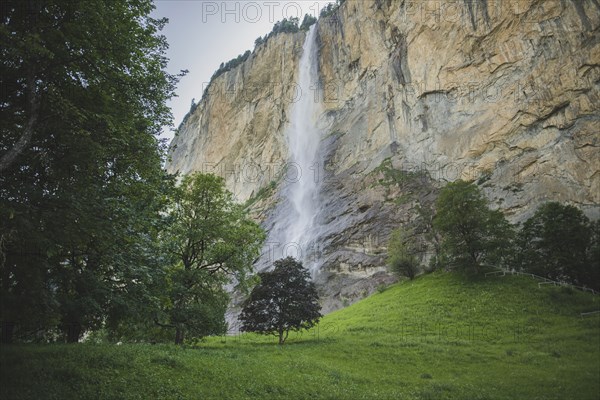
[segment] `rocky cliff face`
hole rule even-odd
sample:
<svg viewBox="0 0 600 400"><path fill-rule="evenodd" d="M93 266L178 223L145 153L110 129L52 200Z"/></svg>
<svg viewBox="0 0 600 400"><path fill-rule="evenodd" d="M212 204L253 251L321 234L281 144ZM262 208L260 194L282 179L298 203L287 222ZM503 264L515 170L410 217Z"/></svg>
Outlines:
<svg viewBox="0 0 600 400"><path fill-rule="evenodd" d="M595 0L567 1L432 1L348 0L330 17L318 21L319 61L324 114L319 122L323 128L320 209L316 210L321 227L318 254L321 273L315 277L326 299L326 312L368 294L391 278L384 268L385 244L390 231L399 224L412 225L417 233L425 232L436 191L444 182L462 178L476 181L493 204L515 222L529 216L541 202L552 200L576 204L593 218L599 218L600 188L600 4ZM297 95L311 95L315 89L294 86L304 34L280 34L258 48L244 64L216 79L195 112L190 115L171 145L169 170L185 173L197 170L220 173L241 202L251 198L254 215L268 228L274 225L278 193L286 183L284 171L287 155L284 134L290 107ZM427 237L423 241L423 260L436 242Z"/></svg>
<svg viewBox="0 0 600 400"><path fill-rule="evenodd" d="M346 133L336 151L336 173L358 162L372 160L366 169L372 169L385 157L399 153L405 168L425 168L436 179L445 180L486 178L487 195L514 220L532 211L532 206L549 198L573 202L597 216L597 204L600 199L598 141L600 58L600 5L595 1L564 2L558 1L508 1L497 2L480 0L460 2L406 2L396 1L350 2L340 9L335 20L321 24L322 71L327 107L334 116L333 130Z"/></svg>
<svg viewBox="0 0 600 400"><path fill-rule="evenodd" d="M275 178L280 172L287 159L287 150L283 133L288 120L289 107L300 94L295 83L304 37L303 33L291 34L281 34L269 39L267 43L261 46L241 65L219 76L210 83L195 111L188 115L170 145L167 169L172 172L178 171L184 174L196 171L216 174L225 178L228 187L242 203Z"/></svg>

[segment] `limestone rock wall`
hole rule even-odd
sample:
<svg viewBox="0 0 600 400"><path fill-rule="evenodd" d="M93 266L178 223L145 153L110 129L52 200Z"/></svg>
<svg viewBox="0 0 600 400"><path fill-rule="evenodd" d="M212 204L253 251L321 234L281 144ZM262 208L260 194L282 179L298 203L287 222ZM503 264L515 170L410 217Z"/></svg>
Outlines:
<svg viewBox="0 0 600 400"><path fill-rule="evenodd" d="M528 216L540 202L550 199L574 203L597 219L600 199L600 92L600 4L595 0L567 1L520 0L516 1L355 1L349 0L333 17L320 21L321 68L326 106L332 122L329 130L344 133L331 159L335 174L357 165L367 173L389 155L398 155L404 169L425 168L435 180L482 179L487 196L514 221Z"/></svg>

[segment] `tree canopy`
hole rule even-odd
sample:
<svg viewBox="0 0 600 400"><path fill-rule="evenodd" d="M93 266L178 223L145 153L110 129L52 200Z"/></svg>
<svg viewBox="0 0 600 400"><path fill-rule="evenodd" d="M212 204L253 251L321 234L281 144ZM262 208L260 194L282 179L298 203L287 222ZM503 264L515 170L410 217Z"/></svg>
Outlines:
<svg viewBox="0 0 600 400"><path fill-rule="evenodd" d="M183 343L185 331L195 336L223 333L226 329L224 315L229 300L222 286L233 279L241 288L245 287L254 260L258 257L264 237L262 229L247 217L241 205L234 203L232 193L225 189L224 179L211 174L195 173L184 177L174 191L173 200L169 207L169 224L162 236L166 251L173 257L167 272L165 295L162 308L155 321L160 325L174 328L176 332L176 343Z"/></svg>
<svg viewBox="0 0 600 400"><path fill-rule="evenodd" d="M249 297L244 303L240 318L242 325L242 330L264 334L273 334L278 336L279 344L283 344L287 338L290 331L299 331L303 329L310 329L321 319L319 299L314 283L311 281L309 272L303 268L302 264L291 257L275 261L273 271L260 273L260 283L254 287Z"/></svg>
<svg viewBox="0 0 600 400"><path fill-rule="evenodd" d="M511 226L499 210L490 210L486 200L477 186L471 183L460 180L448 184L441 191L436 204L437 213L434 219L434 227L442 234L441 257L452 265L473 270L477 273L483 263L498 265L505 259L505 250L509 249L513 234Z"/></svg>
<svg viewBox="0 0 600 400"><path fill-rule="evenodd" d="M56 325L68 341L76 341L86 329L96 327L116 309L133 296L143 296L138 289L153 263L147 247L157 233L161 218L159 214L169 180L162 168L164 145L157 138L163 126L170 125L172 118L166 103L173 95L178 77L167 73L166 40L160 33L167 20L150 18L153 7L151 0L128 0L18 1L3 1L0 17L0 85L0 255L1 315L4 340L11 340L14 334L32 339L56 335Z"/></svg>
<svg viewBox="0 0 600 400"><path fill-rule="evenodd" d="M600 282L597 235L598 223L592 224L582 211L571 205L562 205L556 202L548 202L539 207L535 214L524 223L518 235L519 259L521 268L539 275L555 280L568 282L598 289Z"/></svg>

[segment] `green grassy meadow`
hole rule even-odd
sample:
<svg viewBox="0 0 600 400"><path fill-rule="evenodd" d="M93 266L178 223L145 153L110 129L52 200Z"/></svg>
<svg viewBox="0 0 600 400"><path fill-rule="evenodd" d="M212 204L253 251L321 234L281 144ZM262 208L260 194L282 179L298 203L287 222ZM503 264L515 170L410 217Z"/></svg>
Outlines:
<svg viewBox="0 0 600 400"><path fill-rule="evenodd" d="M132 344L26 345L3 346L0 352L1 370L0 399L473 399L600 399L600 318L598 314L582 318L579 313L600 309L600 297L565 288L551 287L538 288L537 281L527 277L469 277L454 273L437 272L394 285L362 301L324 317L317 328L301 334L292 333L284 346L277 345L275 337L249 334L209 338L193 346Z"/></svg>

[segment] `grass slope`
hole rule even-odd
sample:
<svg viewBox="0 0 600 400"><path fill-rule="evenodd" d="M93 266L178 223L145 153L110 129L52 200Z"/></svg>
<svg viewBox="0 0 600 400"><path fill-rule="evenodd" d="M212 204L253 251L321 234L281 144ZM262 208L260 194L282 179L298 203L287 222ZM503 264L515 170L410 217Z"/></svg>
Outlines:
<svg viewBox="0 0 600 400"><path fill-rule="evenodd" d="M0 399L247 399L578 399L600 399L600 320L598 315L581 319L579 313L600 309L599 297L561 288L539 288L534 280L524 277L475 278L440 272L395 285L360 302L325 317L318 328L300 335L292 335L284 347L276 345L275 338L252 335L208 339L197 346L182 348L169 345L24 345L4 346L1 350L1 378Z"/></svg>

